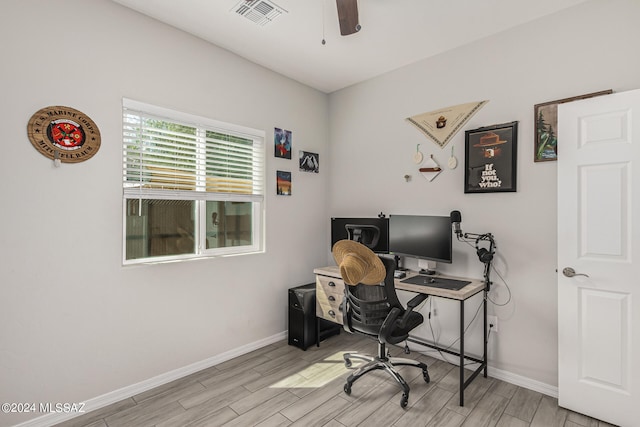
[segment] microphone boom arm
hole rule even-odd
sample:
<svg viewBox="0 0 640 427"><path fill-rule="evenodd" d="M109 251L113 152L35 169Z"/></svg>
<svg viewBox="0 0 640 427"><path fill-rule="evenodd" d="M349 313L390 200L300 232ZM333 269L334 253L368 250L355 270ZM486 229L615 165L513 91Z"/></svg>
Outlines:
<svg viewBox="0 0 640 427"><path fill-rule="evenodd" d="M479 241L488 241L489 245L488 249L485 249L489 255L485 261L479 255L480 261L484 263L484 274L483 274L486 290L488 292L492 284L490 277L491 267L493 256L497 247L494 237L492 233L486 233L482 234L474 233L465 233L461 236L463 237L458 236L458 240L463 241L469 242L473 239L477 249Z"/></svg>
<svg viewBox="0 0 640 427"><path fill-rule="evenodd" d="M476 233L463 233L460 226L462 221L462 217L460 211L454 209L450 214L450 220L458 241L469 243L473 240L475 244L476 251L479 259L484 265L485 299L486 297L486 292L488 292L492 283L490 279L491 265L497 246L493 234L489 233L480 234ZM482 241L489 241L489 248L480 248L478 244Z"/></svg>

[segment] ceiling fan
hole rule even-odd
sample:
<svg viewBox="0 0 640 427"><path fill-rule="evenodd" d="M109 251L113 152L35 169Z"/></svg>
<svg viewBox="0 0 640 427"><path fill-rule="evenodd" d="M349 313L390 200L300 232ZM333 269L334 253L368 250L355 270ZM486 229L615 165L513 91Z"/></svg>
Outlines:
<svg viewBox="0 0 640 427"><path fill-rule="evenodd" d="M361 25L359 24L357 0L336 0L339 22L341 35L344 36L356 33L361 30Z"/></svg>

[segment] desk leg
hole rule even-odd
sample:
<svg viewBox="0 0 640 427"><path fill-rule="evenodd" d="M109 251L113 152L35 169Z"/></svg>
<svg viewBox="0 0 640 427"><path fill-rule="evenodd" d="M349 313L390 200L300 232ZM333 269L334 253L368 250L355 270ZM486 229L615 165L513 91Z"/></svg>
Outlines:
<svg viewBox="0 0 640 427"><path fill-rule="evenodd" d="M487 312L487 304L488 294L485 288L484 295L483 307L484 315L484 329L483 327L484 332L483 343L484 343L483 354L484 369L483 374L486 379L487 377L487 357L488 335Z"/></svg>
<svg viewBox="0 0 640 427"><path fill-rule="evenodd" d="M459 364L460 362L459 371L459 390L460 406L464 406L464 343L464 300L460 300L460 349Z"/></svg>

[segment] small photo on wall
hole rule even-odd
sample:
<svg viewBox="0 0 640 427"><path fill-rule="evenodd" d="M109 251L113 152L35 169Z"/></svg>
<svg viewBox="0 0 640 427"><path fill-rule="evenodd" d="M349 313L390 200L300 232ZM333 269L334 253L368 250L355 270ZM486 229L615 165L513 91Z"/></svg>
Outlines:
<svg viewBox="0 0 640 427"><path fill-rule="evenodd" d="M291 172L287 171L278 171L276 172L277 176L277 195L284 195L291 196L291 188L292 184L291 179Z"/></svg>
<svg viewBox="0 0 640 427"><path fill-rule="evenodd" d="M300 171L308 172L319 173L319 154L315 153L303 151L299 151L299 163Z"/></svg>
<svg viewBox="0 0 640 427"><path fill-rule="evenodd" d="M292 132L288 130L278 128L274 128L274 143L275 151L274 153L275 157L291 159L292 139Z"/></svg>

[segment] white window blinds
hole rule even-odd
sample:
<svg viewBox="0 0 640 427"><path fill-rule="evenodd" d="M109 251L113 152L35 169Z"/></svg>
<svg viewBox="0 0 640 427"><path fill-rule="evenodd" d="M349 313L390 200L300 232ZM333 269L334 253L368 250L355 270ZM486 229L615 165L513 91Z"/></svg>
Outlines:
<svg viewBox="0 0 640 427"><path fill-rule="evenodd" d="M245 195L252 199L264 197L264 134L257 131L147 105L125 99L123 111L124 190L157 190ZM202 194L203 198L214 197Z"/></svg>

